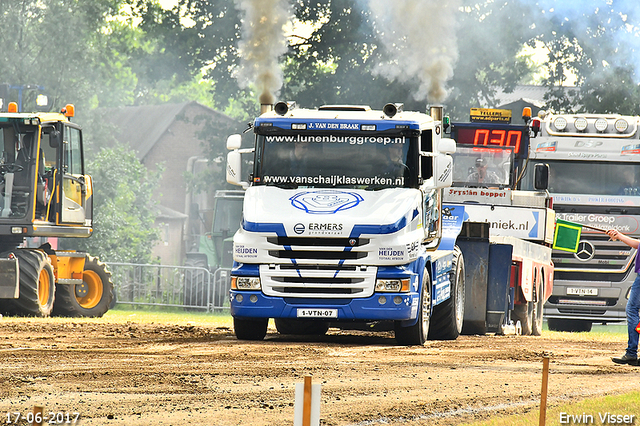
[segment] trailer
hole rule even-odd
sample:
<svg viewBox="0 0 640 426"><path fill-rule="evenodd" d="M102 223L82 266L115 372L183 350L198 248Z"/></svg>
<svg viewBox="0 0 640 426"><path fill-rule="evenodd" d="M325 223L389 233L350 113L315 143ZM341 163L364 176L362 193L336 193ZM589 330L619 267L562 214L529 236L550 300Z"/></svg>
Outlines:
<svg viewBox="0 0 640 426"><path fill-rule="evenodd" d="M554 266L551 258L555 219L551 198L548 192L548 168L543 164L536 165L531 190L522 190L520 178L528 165L530 133L530 114L524 115L525 125L511 125L511 110L476 109L471 112L472 121L467 123L453 123L451 127L452 138L457 141L457 150L454 155L453 184L444 190L443 203L444 220L449 223L448 228L453 235L457 235L456 245L460 248L465 259L466 283L464 334L505 333L521 333L525 335L541 335L544 304L552 294Z"/></svg>

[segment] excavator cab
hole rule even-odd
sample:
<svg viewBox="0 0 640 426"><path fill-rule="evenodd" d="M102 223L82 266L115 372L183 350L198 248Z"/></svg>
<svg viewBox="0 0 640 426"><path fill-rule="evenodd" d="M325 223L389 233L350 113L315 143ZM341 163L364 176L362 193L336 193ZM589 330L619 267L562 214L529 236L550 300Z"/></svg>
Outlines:
<svg viewBox="0 0 640 426"><path fill-rule="evenodd" d="M85 173L84 165L81 128L70 120L74 113L73 105L68 105L59 113L20 113L10 105L8 113L0 113L0 314L47 316L53 314L68 316L102 316L108 309L113 297L111 277L104 264L94 257L70 250L59 250L48 241L32 247L29 237L89 237L92 233L92 179Z"/></svg>
<svg viewBox="0 0 640 426"><path fill-rule="evenodd" d="M0 121L0 147L2 151L0 158L0 227L10 224L9 232L0 231L0 241L8 239L3 236L11 235L3 246L11 245L19 238L28 236L87 237L91 234L92 192L91 179L84 171L81 128L68 121L63 114L41 113L37 114L18 114L14 117L3 117Z"/></svg>

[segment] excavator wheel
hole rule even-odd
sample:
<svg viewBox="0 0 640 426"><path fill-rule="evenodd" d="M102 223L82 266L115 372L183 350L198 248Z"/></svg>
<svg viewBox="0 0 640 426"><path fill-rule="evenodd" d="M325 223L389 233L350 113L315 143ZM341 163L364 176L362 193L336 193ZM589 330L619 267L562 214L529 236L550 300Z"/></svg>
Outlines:
<svg viewBox="0 0 640 426"><path fill-rule="evenodd" d="M56 292L56 301L53 312L56 316L77 317L102 317L108 310L113 298L113 284L111 280L111 273L106 269L106 265L94 257L88 256L85 262L82 284L58 284Z"/></svg>
<svg viewBox="0 0 640 426"><path fill-rule="evenodd" d="M54 305L55 287L56 289L53 268L46 254L40 250L30 249L17 249L13 251L19 262L19 299L5 299L3 302L3 312L10 315L24 316L47 317L51 314Z"/></svg>

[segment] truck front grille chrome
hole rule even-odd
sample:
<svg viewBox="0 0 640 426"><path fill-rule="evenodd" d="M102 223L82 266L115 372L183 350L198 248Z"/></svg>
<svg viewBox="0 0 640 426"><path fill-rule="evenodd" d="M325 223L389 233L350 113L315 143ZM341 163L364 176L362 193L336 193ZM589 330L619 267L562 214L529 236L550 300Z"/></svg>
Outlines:
<svg viewBox="0 0 640 426"><path fill-rule="evenodd" d="M311 297L315 294L324 297L344 298L345 296L352 297L370 297L374 291L377 268L370 266L359 266L355 268L341 268L335 264L331 270L329 265L322 265L322 268L317 268L313 265L300 265L293 269L291 265L260 265L260 274L262 289L265 295L279 297ZM314 266L310 269L306 266Z"/></svg>

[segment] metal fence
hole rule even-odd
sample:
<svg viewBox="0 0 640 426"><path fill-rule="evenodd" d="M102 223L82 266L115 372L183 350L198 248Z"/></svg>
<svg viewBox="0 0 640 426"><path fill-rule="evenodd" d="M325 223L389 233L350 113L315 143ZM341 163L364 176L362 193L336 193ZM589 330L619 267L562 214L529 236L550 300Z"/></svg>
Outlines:
<svg viewBox="0 0 640 426"><path fill-rule="evenodd" d="M198 267L121 263L108 262L108 267L112 274L115 300L116 304L158 306L183 308L187 310L198 310L210 312L228 310L229 306L228 295L230 279L230 269L220 268L211 273L207 268Z"/></svg>

